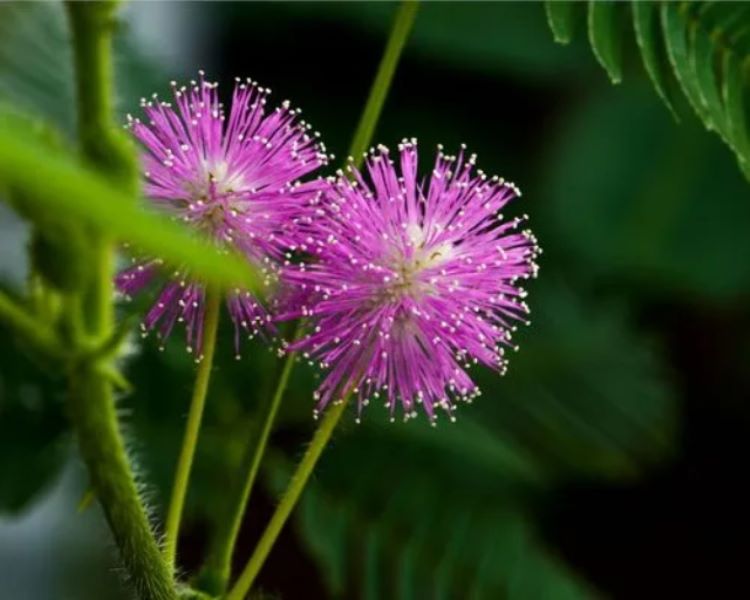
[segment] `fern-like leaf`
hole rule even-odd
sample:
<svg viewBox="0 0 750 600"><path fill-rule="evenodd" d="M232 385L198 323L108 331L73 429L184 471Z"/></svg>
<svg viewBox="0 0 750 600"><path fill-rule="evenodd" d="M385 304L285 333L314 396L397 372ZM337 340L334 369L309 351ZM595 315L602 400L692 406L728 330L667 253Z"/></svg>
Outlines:
<svg viewBox="0 0 750 600"><path fill-rule="evenodd" d="M387 411L372 407L355 431L343 429L326 451L303 495L296 517L298 532L322 570L332 598L386 598L397 600L429 598L586 600L597 596L543 541L539 533L537 500L548 496L561 482L589 478L627 481L668 456L674 417L673 404L655 355L639 337L630 335L618 311L586 308L564 287L539 288L535 305L536 327L527 336L509 374L501 384L489 373L484 395L458 415L458 421L430 427L426 420L390 424ZM267 471L273 492L280 492L288 482L294 459L277 454Z"/></svg>
<svg viewBox="0 0 750 600"><path fill-rule="evenodd" d="M623 13L625 5L609 0L604 1L590 0L588 15L588 27L589 39L594 53L597 59L607 72L613 84L619 84L622 79L622 20L619 16Z"/></svg>
<svg viewBox="0 0 750 600"><path fill-rule="evenodd" d="M646 71L657 93L671 112L677 117L678 98L681 94L708 129L716 132L736 155L741 170L750 180L750 137L748 131L748 102L750 42L750 5L743 3L674 2L633 1L629 3L614 2L607 0L592 0L587 4L547 0L547 18L556 41L564 44L571 41L576 22L587 11L588 36L595 56L605 69L613 83L619 83L622 77L621 47L628 19L632 19L633 31Z"/></svg>

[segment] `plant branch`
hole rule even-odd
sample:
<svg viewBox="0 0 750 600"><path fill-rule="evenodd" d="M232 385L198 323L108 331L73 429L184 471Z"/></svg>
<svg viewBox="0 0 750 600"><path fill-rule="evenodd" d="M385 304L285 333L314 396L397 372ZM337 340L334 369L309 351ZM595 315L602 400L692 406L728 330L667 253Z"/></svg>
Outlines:
<svg viewBox="0 0 750 600"><path fill-rule="evenodd" d="M294 366L296 353L292 352L285 357L275 390L270 402L265 408L262 424L255 445L248 446L242 470L247 473L233 506L231 520L222 523L218 538L215 543L216 552L209 559L201 576L205 590L213 594L220 594L225 591L231 575L231 563L233 553L256 477L266 449L275 418ZM299 329L298 327L291 338L297 338Z"/></svg>
<svg viewBox="0 0 750 600"><path fill-rule="evenodd" d="M303 491L305 486L343 413L347 404L347 400L342 400L327 408L309 446L295 472L284 494L269 523L235 585L227 596L225 600L243 600L250 590L255 579L265 561L277 538Z"/></svg>
<svg viewBox="0 0 750 600"><path fill-rule="evenodd" d="M387 96L393 77L404 46L412 28L418 7L418 2L413 0L405 0L400 4L395 16L388 41L374 80L363 112L352 140L349 153L357 165L361 163L363 156L370 144Z"/></svg>
<svg viewBox="0 0 750 600"><path fill-rule="evenodd" d="M132 145L127 137L115 126L113 81L112 34L116 26L115 13L118 1L104 1L84 2L68 1L67 6L73 37L73 55L75 68L77 99L77 126L79 141L87 161L104 175L116 180L132 197L134 202L138 185L136 163Z"/></svg>
<svg viewBox="0 0 750 600"><path fill-rule="evenodd" d="M128 574L139 597L148 600L175 600L177 596L171 571L163 560L137 486L118 425L111 382L105 371L111 366L111 357L82 356L70 374L70 411L81 453L88 470L95 493L101 504ZM78 106L78 128L80 144L86 160L112 182L135 198L136 180L135 161L129 146L119 138L114 127L112 109L112 71L111 40L116 2L70 2L67 6L72 31ZM114 330L113 287L114 245L110 237L89 227L88 234L90 249L78 259L92 261L92 278L79 284L81 289L68 294L70 331L74 332L70 341L75 352L82 343L78 323L84 323L86 334L95 340L107 340Z"/></svg>
<svg viewBox="0 0 750 600"><path fill-rule="evenodd" d="M187 491L191 469L197 445L213 362L219 318L221 296L218 290L209 288L206 294L206 305L203 329L204 341L195 383L187 422L182 445L176 469L172 493L166 521L164 552L165 558L170 568L175 569L176 549L184 503Z"/></svg>
<svg viewBox="0 0 750 600"><path fill-rule="evenodd" d="M23 337L24 340L32 345L34 349L50 357L60 357L63 353L59 340L52 330L42 324L30 312L0 291L0 320Z"/></svg>
<svg viewBox="0 0 750 600"><path fill-rule="evenodd" d="M347 404L346 399L327 409L308 449L293 476L281 501L237 582L227 596L227 600L241 600L249 592L256 577L263 565L280 532L295 506L316 464L327 444ZM370 144L401 54L412 28L418 6L416 1L404 0L397 10L389 37L362 115L349 150L355 166L362 164L364 152ZM286 357L282 374L271 406L280 401L292 369L295 357L293 353ZM263 446L259 455L255 459L259 464L262 458ZM273 423L269 422L265 425L270 429Z"/></svg>
<svg viewBox="0 0 750 600"><path fill-rule="evenodd" d="M82 365L72 378L69 403L71 416L75 426L80 451L87 468L93 489L103 509L123 561L127 573L139 598L150 600L173 600L177 598L170 573L167 569L153 535L146 510L140 500L137 487L118 427L111 386L108 380L88 365Z"/></svg>
<svg viewBox="0 0 750 600"><path fill-rule="evenodd" d="M134 201L137 187L136 172L132 149L122 135L114 128L112 54L112 33L115 23L116 2L93 1L84 3L69 2L67 6L73 35L73 52L76 76L78 137L84 155L88 163L128 192ZM108 235L91 231L93 249L91 256L95 273L92 284L84 295L87 325L98 334L109 335L114 323L113 290L112 275L114 263L114 245Z"/></svg>

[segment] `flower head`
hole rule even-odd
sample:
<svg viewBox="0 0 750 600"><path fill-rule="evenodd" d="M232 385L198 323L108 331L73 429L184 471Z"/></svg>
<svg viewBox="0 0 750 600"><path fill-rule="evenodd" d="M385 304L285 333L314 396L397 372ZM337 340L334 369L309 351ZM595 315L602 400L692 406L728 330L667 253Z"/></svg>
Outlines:
<svg viewBox="0 0 750 600"><path fill-rule="evenodd" d="M299 179L328 162L324 146L288 102L270 111L265 107L270 92L249 79L236 82L228 115L218 97L218 84L206 81L201 71L199 80L182 87L173 82L174 103L159 101L158 97L141 101L146 121L128 115L128 127L144 147L145 193L149 199L221 247L239 251L262 270L268 280L274 276L275 264L282 259L303 206L320 190L322 180L301 183ZM143 322L144 331L156 329L161 338L168 336L176 322L186 322L188 348L200 357L205 290L201 282L191 280L189 273L178 267ZM241 328L253 336L270 318L267 309L247 291L237 290L227 297L227 308L235 324L237 345ZM128 296L139 292L151 281L161 264L159 259L137 263L117 276L117 287Z"/></svg>
<svg viewBox="0 0 750 600"><path fill-rule="evenodd" d="M446 156L440 148L429 180L418 179L416 139L400 144L400 163L397 167L384 146L372 151L365 166L369 179L353 167L330 182L329 191L313 201L317 218L312 221L316 234L307 237L301 248L314 257L308 262L285 270L285 278L310 294L298 313L310 318L313 331L290 348L301 350L330 370L316 394L321 408L351 392L357 397L360 409L382 394L392 415L400 402L406 418L415 417L420 403L433 423L439 406L452 416L457 399L469 401L480 393L466 371L471 363L481 363L503 372L506 367L505 349L514 347L511 340L515 320L525 320L528 310L519 281L536 275L538 248L531 232L518 230L525 217L505 221L499 211L520 192L512 183L474 171L475 156Z"/></svg>

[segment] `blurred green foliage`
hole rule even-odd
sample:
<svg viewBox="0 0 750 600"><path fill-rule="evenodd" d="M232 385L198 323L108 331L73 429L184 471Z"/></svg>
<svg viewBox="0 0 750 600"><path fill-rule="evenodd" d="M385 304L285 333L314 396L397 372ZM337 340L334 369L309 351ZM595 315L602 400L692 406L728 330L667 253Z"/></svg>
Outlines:
<svg viewBox="0 0 750 600"><path fill-rule="evenodd" d="M57 477L69 453L69 436L63 413L64 382L59 378L50 377L42 367L30 361L22 345L9 331L0 326L0 385L0 514L19 514L45 491Z"/></svg>
<svg viewBox="0 0 750 600"><path fill-rule="evenodd" d="M552 221L556 236L588 277L621 277L638 286L641 294L685 293L695 300L731 301L750 287L750 265L736 257L750 253L750 240L746 225L750 219L747 185L717 140L711 139L692 121L675 127L646 90L626 86L611 94L588 98L568 119L544 180L545 195L550 201L549 212L541 216Z"/></svg>
<svg viewBox="0 0 750 600"><path fill-rule="evenodd" d="M43 274L55 287L71 289L73 281L64 279L86 276L69 265L52 265L55 253L59 254L58 261L70 260L70 254L54 247L61 244L76 248L85 248L85 241L76 239L77 230L83 225L98 229L118 240L126 240L139 251L162 259L168 264L193 273L209 283L226 287L242 286L262 296L265 292L259 270L234 252L222 252L163 215L134 204L131 195L112 186L112 182L92 172L63 152L54 149L20 127L16 120L4 120L0 114L0 177L10 186L7 192L12 203L24 206L21 213L32 221L46 239L46 245L34 245L33 255L37 265L44 268ZM39 156L46 159L40 164Z"/></svg>
<svg viewBox="0 0 750 600"><path fill-rule="evenodd" d="M423 6L375 140L391 144L406 136L419 135L425 171L434 143L468 143L484 169L513 178L525 192L516 210L528 212L544 250L540 282L530 285L533 324L515 334L521 348L505 378L476 371L484 393L473 405L461 407L456 424L388 423L384 408L371 406L359 427L347 421L326 453L296 515L294 533L315 562L331 597L396 598L585 598L598 594L546 540L540 529L546 499L571 482L630 485L675 460L682 423L681 379L665 349L665 331L644 324L654 303L697 304L709 313L742 304L750 294L750 266L740 258L750 252L748 188L726 149L687 112L678 126L652 93L634 44L624 46L620 67L628 84L613 89L599 71L584 39L564 48L552 43L541 3L428 3ZM346 148L394 8L388 3L305 3L289 4L227 4L193 7L214 28L213 54L200 58L220 66L222 82L236 74L252 76L275 89L277 100L290 95L340 156ZM188 536L223 516L227 494L279 365L275 355L259 340L244 343L242 362L233 361L230 329L225 322L188 504ZM0 511L21 510L51 484L64 457L68 434L59 403L60 385L20 353L2 330L0 374ZM125 371L136 392L119 400L123 418L156 514L165 506L186 413L194 368L177 331L161 354L152 339L136 340ZM67 35L58 5L0 4L0 97L71 132L73 117ZM273 497L283 485L311 429L312 390L320 374L303 365L296 371L282 410L263 492ZM122 112L136 112L140 94L163 89L175 73L151 60L124 26L119 40L118 89ZM148 298L121 305L122 316L142 314ZM313 41L325 45L319 56L306 56ZM338 57L353 52L352 67L343 68ZM203 539L193 553L200 558L206 547Z"/></svg>

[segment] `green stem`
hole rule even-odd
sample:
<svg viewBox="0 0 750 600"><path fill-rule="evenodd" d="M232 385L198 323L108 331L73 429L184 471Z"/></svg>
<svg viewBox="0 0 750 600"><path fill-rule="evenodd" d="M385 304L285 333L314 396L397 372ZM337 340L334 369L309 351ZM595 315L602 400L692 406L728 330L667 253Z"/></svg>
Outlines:
<svg viewBox="0 0 750 600"><path fill-rule="evenodd" d="M75 426L80 451L87 468L95 494L101 504L128 574L139 598L150 600L173 600L177 598L171 575L161 556L159 548L154 539L148 517L139 497L137 488L118 428L115 407L110 384L107 380L88 365L83 365L73 378L70 399L71 416Z"/></svg>
<svg viewBox="0 0 750 600"><path fill-rule="evenodd" d="M388 41L374 80L364 109L350 147L349 154L357 165L361 163L363 155L367 150L370 144L404 46L412 28L419 2L408 0L402 2L396 12Z"/></svg>
<svg viewBox="0 0 750 600"><path fill-rule="evenodd" d="M79 140L87 162L115 182L122 189L133 194L134 201L137 188L137 169L132 149L128 141L114 125L112 39L117 1L76 2L69 1L67 7L73 35L73 54L75 66L77 97L77 126ZM113 285L112 276L114 264L114 244L108 236L92 231L90 257L95 275L84 297L86 323L94 334L108 336L114 325Z"/></svg>
<svg viewBox="0 0 750 600"><path fill-rule="evenodd" d="M305 486L330 438L347 405L346 401L342 400L327 409L318 428L315 433L309 447L305 453L268 525L235 585L227 596L225 600L243 600L250 590L255 579L277 538L303 491Z"/></svg>
<svg viewBox="0 0 750 600"><path fill-rule="evenodd" d="M111 32L116 4L112 2L95 2L85 3L69 2L67 6L73 35L73 51L75 67L77 92L77 117L78 136L84 155L90 164L106 174L113 173L111 151L113 120L113 86L111 44ZM113 263L113 253L112 244L98 234L92 234L93 247L91 257L94 267L93 283L89 292L87 310L87 323L93 331L107 334L113 323L112 288L111 276Z"/></svg>
<svg viewBox="0 0 750 600"><path fill-rule="evenodd" d="M137 486L118 425L111 383L105 372L114 368L109 357L83 356L70 374L70 411L81 453L88 470L95 493L100 502L125 566L138 596L146 600L176 600L177 596L171 571L163 560ZM116 4L112 2L71 3L67 5L72 32L78 107L78 131L83 154L88 162L122 188L134 192L137 181L133 157L114 129L112 102L113 96L111 38ZM81 340L78 324L85 315L89 336L97 340L106 340L114 329L113 292L112 284L114 253L113 240L89 230L89 250L78 259L92 261L91 281L81 283L82 289L66 295L67 325L74 354ZM86 301L79 302L79 295Z"/></svg>
<svg viewBox="0 0 750 600"><path fill-rule="evenodd" d="M181 450L179 455L166 523L164 549L164 555L168 565L174 570L176 554L176 547L191 469L196 449L210 379L217 334L221 299L220 292L210 288L206 293L206 305L203 329L203 352L198 369Z"/></svg>
<svg viewBox="0 0 750 600"><path fill-rule="evenodd" d="M69 2L67 6L73 33L77 92L78 132L81 143L89 154L98 144L97 133L108 130L113 127L113 105L111 41L111 34L116 6L116 2L93 2L85 3Z"/></svg>
<svg viewBox="0 0 750 600"><path fill-rule="evenodd" d="M215 546L217 551L208 561L201 576L202 585L208 592L218 595L225 591L231 575L231 563L234 550L255 480L266 449L275 418L294 366L296 353L292 352L288 354L284 362L271 402L267 405L260 432L254 446L249 445L243 470L247 474L235 502L231 520L222 525ZM296 330L292 338L298 337Z"/></svg>
<svg viewBox="0 0 750 600"><path fill-rule="evenodd" d="M327 409L309 447L293 476L281 501L237 582L227 596L227 600L241 600L249 592L256 577L301 494L307 481L331 436L346 406L345 400ZM419 2L406 0L397 9L389 37L364 110L351 144L350 151L355 166L360 165L365 151L370 144L400 57L413 25ZM283 394L296 357L291 354L286 357L280 381L274 397L274 402L279 402ZM255 459L260 464L265 444ZM266 425L270 431L272 423L267 421Z"/></svg>

